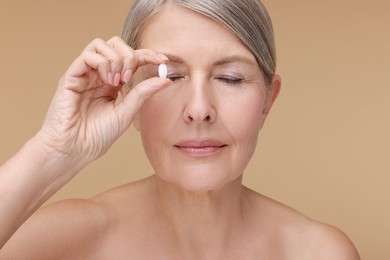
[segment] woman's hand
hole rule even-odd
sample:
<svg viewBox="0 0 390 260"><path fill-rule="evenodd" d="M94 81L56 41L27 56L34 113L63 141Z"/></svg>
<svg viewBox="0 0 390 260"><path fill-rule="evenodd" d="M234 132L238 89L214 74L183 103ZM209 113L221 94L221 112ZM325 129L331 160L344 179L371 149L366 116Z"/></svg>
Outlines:
<svg viewBox="0 0 390 260"><path fill-rule="evenodd" d="M135 71L141 66L148 64L160 64L168 60L165 56L150 50L133 50L122 40L117 36L106 42L100 39L94 39L71 65L59 81L59 85L48 112L42 128L37 137L52 156L58 156L55 160L65 162L75 168L80 169L90 162L104 154L108 149L132 123L134 117L145 100L152 95L170 84L170 80L155 77L144 81L135 86L119 103L117 99L124 83L129 82Z"/></svg>

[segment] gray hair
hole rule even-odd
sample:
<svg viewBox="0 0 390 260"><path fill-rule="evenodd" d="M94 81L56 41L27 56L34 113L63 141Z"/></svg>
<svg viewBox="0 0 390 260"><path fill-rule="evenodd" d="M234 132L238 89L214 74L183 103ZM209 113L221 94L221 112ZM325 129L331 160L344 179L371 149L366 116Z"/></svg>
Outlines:
<svg viewBox="0 0 390 260"><path fill-rule="evenodd" d="M202 14L216 21L221 23L236 35L254 56L259 66L263 72L266 83L270 85L276 70L276 58L274 36L272 22L266 9L260 0L165 0L135 0L130 10L124 25L122 37L128 45L135 49L139 48L140 42L140 34L143 25L148 19L159 11L167 1L171 1L178 5Z"/></svg>

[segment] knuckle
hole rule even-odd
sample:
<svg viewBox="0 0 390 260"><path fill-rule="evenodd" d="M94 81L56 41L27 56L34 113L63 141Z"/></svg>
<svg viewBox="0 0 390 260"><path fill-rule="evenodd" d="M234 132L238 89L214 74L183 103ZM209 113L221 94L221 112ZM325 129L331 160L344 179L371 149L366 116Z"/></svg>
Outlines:
<svg viewBox="0 0 390 260"><path fill-rule="evenodd" d="M98 67L103 67L101 66L107 67L110 63L110 62L106 57L102 56L98 56L97 59L97 63Z"/></svg>
<svg viewBox="0 0 390 260"><path fill-rule="evenodd" d="M125 66L130 67L136 67L137 65L136 56L134 52L130 52L126 54L126 56L121 57L123 58L123 62Z"/></svg>
<svg viewBox="0 0 390 260"><path fill-rule="evenodd" d="M99 38L94 38L91 43L96 44L100 44L105 42L103 39Z"/></svg>
<svg viewBox="0 0 390 260"><path fill-rule="evenodd" d="M127 45L123 40L121 37L117 36L113 36L107 43L114 47L114 46L119 47L117 46L123 45L127 46Z"/></svg>
<svg viewBox="0 0 390 260"><path fill-rule="evenodd" d="M94 38L89 45L90 46L96 46L101 44L104 43L104 40L100 38Z"/></svg>
<svg viewBox="0 0 390 260"><path fill-rule="evenodd" d="M109 59L110 63L114 63L113 64L120 62L121 58L119 54L115 52L114 52L110 55Z"/></svg>
<svg viewBox="0 0 390 260"><path fill-rule="evenodd" d="M84 49L84 50L88 50L95 49L95 47L102 44L103 42L104 44L104 40L103 40L100 38L94 38Z"/></svg>
<svg viewBox="0 0 390 260"><path fill-rule="evenodd" d="M110 39L116 42L122 42L124 41L120 38L122 37L116 36L115 36Z"/></svg>
<svg viewBox="0 0 390 260"><path fill-rule="evenodd" d="M109 61L110 65L116 68L117 67L121 67L123 64L123 58L118 55L117 55L113 58L111 58L107 61Z"/></svg>

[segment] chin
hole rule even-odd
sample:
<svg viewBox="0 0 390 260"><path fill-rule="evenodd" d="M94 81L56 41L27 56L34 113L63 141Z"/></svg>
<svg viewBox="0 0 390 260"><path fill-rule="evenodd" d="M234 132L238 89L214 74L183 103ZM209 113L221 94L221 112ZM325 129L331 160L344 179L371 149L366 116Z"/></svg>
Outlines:
<svg viewBox="0 0 390 260"><path fill-rule="evenodd" d="M241 186L241 175L236 176L226 171L217 171L201 170L191 170L191 172L183 172L169 176L164 176L157 174L161 179L170 184L176 186L176 188L189 192L196 193L204 193L212 191L221 189L229 183L233 182L238 180Z"/></svg>

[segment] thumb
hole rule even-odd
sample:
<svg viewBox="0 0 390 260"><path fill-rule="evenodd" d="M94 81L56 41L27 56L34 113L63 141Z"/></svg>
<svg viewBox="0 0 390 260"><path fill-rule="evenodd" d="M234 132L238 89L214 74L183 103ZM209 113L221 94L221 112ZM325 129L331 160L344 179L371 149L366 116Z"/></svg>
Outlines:
<svg viewBox="0 0 390 260"><path fill-rule="evenodd" d="M141 82L134 87L123 99L121 103L117 105L116 110L118 116L121 122L121 132L123 132L129 128L135 116L146 100L161 90L171 85L171 80L164 78L153 77L147 80Z"/></svg>

